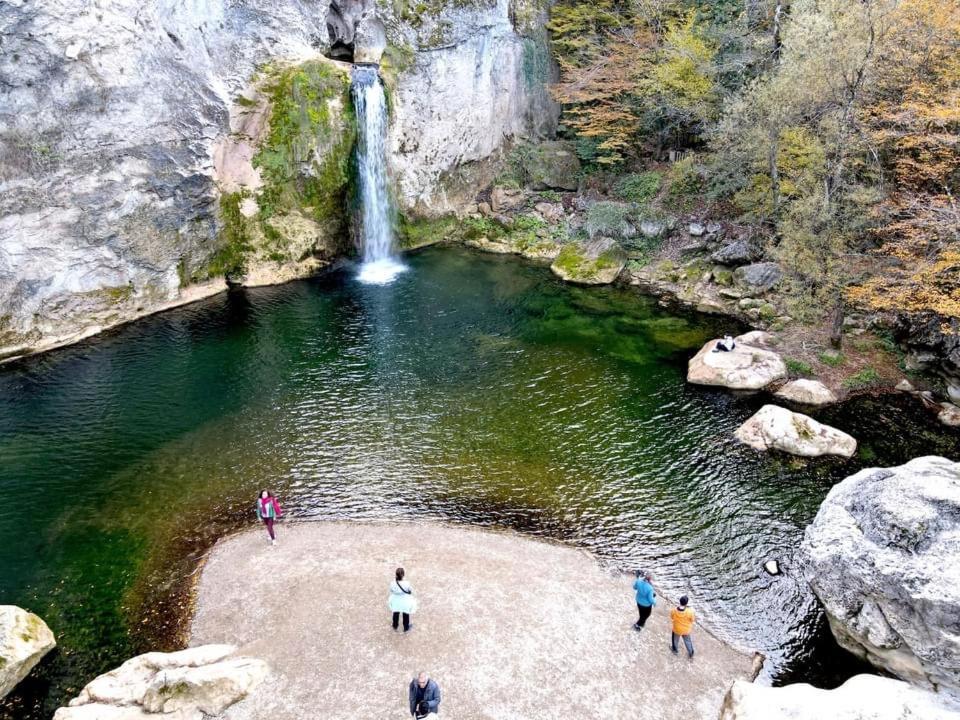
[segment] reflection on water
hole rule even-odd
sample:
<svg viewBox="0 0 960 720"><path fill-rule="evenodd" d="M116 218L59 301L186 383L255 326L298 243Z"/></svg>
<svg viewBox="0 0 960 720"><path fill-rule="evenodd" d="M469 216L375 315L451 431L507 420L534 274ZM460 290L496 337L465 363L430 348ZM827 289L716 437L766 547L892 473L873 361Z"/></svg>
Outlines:
<svg viewBox="0 0 960 720"><path fill-rule="evenodd" d="M228 294L138 323L87 344L0 371L0 485L8 502L0 520L0 565L4 601L25 605L45 617L60 639L60 650L7 703L4 717L42 717L96 674L145 649L177 644L171 621L197 557L221 532L253 519L252 499L262 486L279 492L290 515L302 518L429 518L510 527L583 545L617 568L648 567L665 595L690 594L700 613L725 639L766 652L770 679L834 682L854 667L832 643L807 588L796 577L792 559L804 529L831 485L862 462L805 462L759 455L731 441L732 431L764 400L684 385L685 360L707 337L726 328L668 315L629 291L565 287L540 268L456 249L433 249L408 258L411 269L389 286L365 285L347 270L312 281ZM867 399L822 414L832 423L856 435L876 464L900 463L914 454L952 451L951 440L906 398L895 398L880 411ZM770 578L760 567L767 558L779 558L786 575ZM632 622L630 596L625 579L625 624Z"/></svg>

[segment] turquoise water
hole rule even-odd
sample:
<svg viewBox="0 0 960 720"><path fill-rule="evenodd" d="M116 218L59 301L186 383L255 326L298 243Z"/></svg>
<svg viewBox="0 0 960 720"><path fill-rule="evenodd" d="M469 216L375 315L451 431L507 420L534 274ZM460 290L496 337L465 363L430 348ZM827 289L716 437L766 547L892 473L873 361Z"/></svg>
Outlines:
<svg viewBox="0 0 960 720"><path fill-rule="evenodd" d="M792 554L830 485L865 464L860 460L804 462L757 454L731 441L731 434L764 400L684 384L685 361L707 338L731 328L708 320L670 315L631 291L563 286L543 268L454 248L433 248L407 258L411 269L390 286L361 285L350 268L280 287L233 292L132 324L87 343L0 369L0 483L7 506L0 515L0 602L19 604L41 614L58 636L60 647L2 707L0 717L46 717L88 681L138 651L176 648L182 608L196 560L220 534L253 520L252 499L262 486L276 490L290 515L301 518L430 518L511 527L585 546L618 568L651 568L663 594L687 594L722 637L769 654L766 672L774 681L806 679L830 684L855 668L825 632L819 612L804 584L793 575ZM851 402L820 417L859 437L872 464L896 464L920 453L954 453L954 440L908 399ZM760 567L770 557L780 558L787 574L772 579Z"/></svg>

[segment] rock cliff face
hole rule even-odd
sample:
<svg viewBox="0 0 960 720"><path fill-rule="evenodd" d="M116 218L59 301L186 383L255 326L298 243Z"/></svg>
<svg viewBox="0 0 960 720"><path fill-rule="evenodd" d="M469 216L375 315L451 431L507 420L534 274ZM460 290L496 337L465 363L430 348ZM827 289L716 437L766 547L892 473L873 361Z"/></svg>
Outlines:
<svg viewBox="0 0 960 720"><path fill-rule="evenodd" d="M224 270L231 239L223 234L232 213L250 217L260 211L234 197L224 213L220 195L250 187L226 188L233 176L223 174L223 144L257 126L257 69L289 67L330 56L372 61L386 44L394 122L391 138L401 206L451 208L461 166L480 165L513 136L550 133L557 117L542 82L551 75L542 27L543 7L508 0L373 4L372 0L245 0L184 3L168 0L96 2L8 0L0 6L0 355L23 353L124 320L178 299L186 285ZM295 209L291 203L313 199L287 197L283 221L264 233L273 246L258 245L255 261L301 261L325 245L314 204ZM315 176L323 163L319 146L294 169L300 178ZM245 180L257 185L254 163L241 164ZM247 135L246 159L252 161L257 137Z"/></svg>

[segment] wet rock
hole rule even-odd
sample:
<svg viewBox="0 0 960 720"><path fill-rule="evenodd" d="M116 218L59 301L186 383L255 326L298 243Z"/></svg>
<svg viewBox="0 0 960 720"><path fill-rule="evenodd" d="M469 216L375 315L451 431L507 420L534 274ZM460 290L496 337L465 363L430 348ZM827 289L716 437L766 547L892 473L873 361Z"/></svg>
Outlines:
<svg viewBox="0 0 960 720"><path fill-rule="evenodd" d="M960 720L960 707L949 698L911 686L907 683L893 679L866 674L854 676L837 689L823 691L808 684L793 684L780 687L768 687L743 681L734 682L723 703L719 720L849 720Z"/></svg>
<svg viewBox="0 0 960 720"><path fill-rule="evenodd" d="M800 404L818 406L833 404L837 402L837 397L833 392L819 381L806 379L797 379L787 383L776 392L775 396L781 399Z"/></svg>
<svg viewBox="0 0 960 720"><path fill-rule="evenodd" d="M711 259L715 262L724 265L733 266L744 265L759 260L762 256L762 251L756 244L748 240L736 240L725 245L711 255Z"/></svg>
<svg viewBox="0 0 960 720"><path fill-rule="evenodd" d="M855 438L834 428L820 423L805 415L772 405L765 405L735 431L735 437L742 442L758 450L777 450L804 457L817 457L829 454L850 457L855 453L857 445Z"/></svg>
<svg viewBox="0 0 960 720"><path fill-rule="evenodd" d="M757 390L787 376L787 369L780 355L764 347L763 338L747 335L736 338L734 350L725 352L713 352L718 340L711 340L689 361L688 368L687 381L694 384L717 386L745 390Z"/></svg>
<svg viewBox="0 0 960 720"><path fill-rule="evenodd" d="M920 686L960 695L960 646L957 623L960 616L960 463L929 455L892 468L866 468L833 486L806 532L800 550L802 573L823 605L834 636L841 646L886 672Z"/></svg>
<svg viewBox="0 0 960 720"><path fill-rule="evenodd" d="M218 715L228 707L241 700L267 676L268 666L263 660L235 656L236 648L231 645L204 645L173 653L149 653L132 658L116 669L97 677L82 690L79 696L55 713L54 720L84 720L96 718L139 718L138 713L152 717L200 718L209 715Z"/></svg>
<svg viewBox="0 0 960 720"><path fill-rule="evenodd" d="M737 268L734 273L735 279L754 293L761 294L771 290L782 280L783 272L776 263L768 262L747 265Z"/></svg>
<svg viewBox="0 0 960 720"><path fill-rule="evenodd" d="M354 36L354 45L353 58L355 63L379 63L387 44L386 31L382 22L371 13L363 16L358 23Z"/></svg>
<svg viewBox="0 0 960 720"><path fill-rule="evenodd" d="M547 141L534 146L522 155L522 166L530 181L533 188L539 190L548 189L577 190L580 169L580 163L572 144L564 141Z"/></svg>
<svg viewBox="0 0 960 720"><path fill-rule="evenodd" d="M599 239L582 242L572 242L564 245L551 266L551 270L564 280L578 284L595 285L612 283L624 268L627 258L626 252L611 238L597 238Z"/></svg>
<svg viewBox="0 0 960 720"><path fill-rule="evenodd" d="M948 402L941 402L941 410L938 414L938 418L941 423L949 427L960 427L960 407Z"/></svg>
<svg viewBox="0 0 960 720"><path fill-rule="evenodd" d="M16 606L10 605L0 605L0 699L7 695L56 644L53 634L41 618Z"/></svg>

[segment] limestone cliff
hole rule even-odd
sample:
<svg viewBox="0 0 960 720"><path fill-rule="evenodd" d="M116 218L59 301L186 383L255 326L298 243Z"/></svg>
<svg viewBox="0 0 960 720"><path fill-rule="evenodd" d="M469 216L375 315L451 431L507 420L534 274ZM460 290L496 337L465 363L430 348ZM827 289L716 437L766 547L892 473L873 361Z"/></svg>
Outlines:
<svg viewBox="0 0 960 720"><path fill-rule="evenodd" d="M449 208L460 166L479 166L513 136L551 133L557 115L542 84L551 75L542 22L544 7L505 0L457 0L453 3L357 0L243 0L182 3L171 0L50 0L44 3L7 0L0 11L0 357L48 347L177 301L198 281L233 271L257 283L310 271L313 259L338 249L329 243L342 226L343 184L319 198L309 193L329 188L325 149L343 153L341 89L314 72L307 85L329 89L330 96L296 99L300 111L329 109L335 129L312 143L293 140L293 163L272 176L290 182L264 207L265 170L276 157L263 155L263 141L277 140L268 121L286 70L331 58L371 60L363 52L386 45L385 74L389 75L395 174L403 207ZM258 273L273 262L274 272Z"/></svg>

